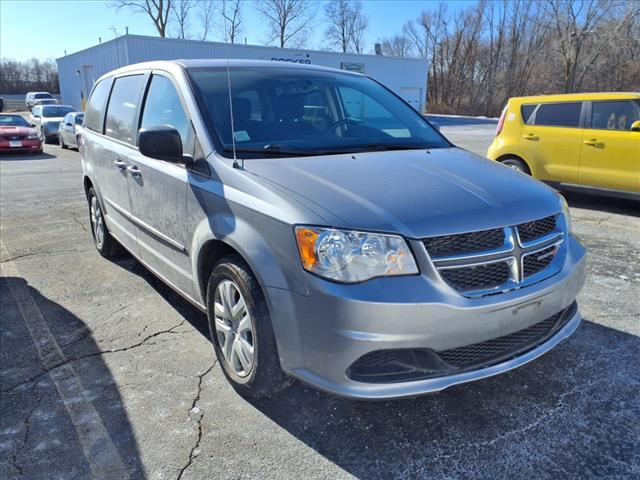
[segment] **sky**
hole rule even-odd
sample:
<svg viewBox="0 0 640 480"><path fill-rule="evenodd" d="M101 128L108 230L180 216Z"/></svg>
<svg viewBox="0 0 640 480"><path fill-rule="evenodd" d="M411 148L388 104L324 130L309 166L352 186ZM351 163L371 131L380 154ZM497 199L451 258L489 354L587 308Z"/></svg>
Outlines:
<svg viewBox="0 0 640 480"><path fill-rule="evenodd" d="M131 34L157 36L152 20L143 15L135 15L125 9L119 10L109 7L105 0L0 0L0 57L24 60L34 57L42 59L60 57L98 44L98 36L104 41L114 38L114 28L119 36L125 33L126 26ZM407 20L417 18L424 8L436 8L437 3L421 0L363 0L364 10L369 20L369 30L365 39L367 53L373 50L374 43L380 39L398 33ZM265 45L266 35L264 23L257 14L250 1L243 9L243 23L242 42L245 36L248 44ZM317 48L321 46L327 24L319 24L313 30L314 37L307 48ZM470 0L449 1L450 8L457 9L470 4ZM215 41L222 39L222 35L215 32L209 39Z"/></svg>

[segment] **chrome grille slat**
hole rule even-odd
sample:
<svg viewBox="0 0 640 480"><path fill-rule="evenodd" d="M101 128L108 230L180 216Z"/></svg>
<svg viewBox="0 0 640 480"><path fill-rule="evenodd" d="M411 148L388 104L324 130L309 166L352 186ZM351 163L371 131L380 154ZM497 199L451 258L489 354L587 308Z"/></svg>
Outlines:
<svg viewBox="0 0 640 480"><path fill-rule="evenodd" d="M541 219L497 229L441 236L424 239L423 243L442 279L450 286L463 295L472 297L488 295L518 288L541 280L555 273L559 268L562 259L558 259L558 253L564 240L563 223L558 221L559 215L552 215Z"/></svg>

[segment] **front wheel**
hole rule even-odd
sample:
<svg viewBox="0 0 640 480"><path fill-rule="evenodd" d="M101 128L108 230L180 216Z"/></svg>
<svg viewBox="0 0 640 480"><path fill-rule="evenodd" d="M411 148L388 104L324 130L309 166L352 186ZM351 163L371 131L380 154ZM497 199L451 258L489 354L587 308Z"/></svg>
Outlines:
<svg viewBox="0 0 640 480"><path fill-rule="evenodd" d="M64 142L61 132L59 135L59 146L63 149L67 149L68 147Z"/></svg>
<svg viewBox="0 0 640 480"><path fill-rule="evenodd" d="M93 187L90 187L88 194L88 198L90 215L91 229L96 248L101 255L106 258L110 258L117 257L122 251L122 249L115 239L111 235L108 230L100 203Z"/></svg>
<svg viewBox="0 0 640 480"><path fill-rule="evenodd" d="M281 368L270 317L263 293L255 277L246 263L237 255L230 255L220 260L214 268L207 285L207 312L210 330L215 352L224 374L236 391L244 397L253 398L268 397L286 387L290 382Z"/></svg>

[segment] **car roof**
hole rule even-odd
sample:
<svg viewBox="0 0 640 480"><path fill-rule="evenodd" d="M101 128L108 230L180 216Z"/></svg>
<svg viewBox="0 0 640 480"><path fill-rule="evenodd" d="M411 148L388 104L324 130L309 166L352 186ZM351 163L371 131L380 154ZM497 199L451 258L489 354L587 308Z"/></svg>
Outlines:
<svg viewBox="0 0 640 480"><path fill-rule="evenodd" d="M247 67L260 68L281 68L285 69L300 68L309 69L317 71L324 71L349 75L362 76L359 73L327 67L290 62L273 61L269 60L223 59L178 59L180 60L162 61L152 61L128 65L109 72L101 77L101 79L134 71L157 69L172 70L177 67L181 67L186 69L195 68L205 68L226 67L227 65L231 68Z"/></svg>
<svg viewBox="0 0 640 480"><path fill-rule="evenodd" d="M542 95L533 96L513 97L510 100L520 103L525 103L529 102L533 103L548 102L575 101L598 100L611 100L634 99L640 99L640 93L634 92L594 92L592 93L580 93L564 94Z"/></svg>

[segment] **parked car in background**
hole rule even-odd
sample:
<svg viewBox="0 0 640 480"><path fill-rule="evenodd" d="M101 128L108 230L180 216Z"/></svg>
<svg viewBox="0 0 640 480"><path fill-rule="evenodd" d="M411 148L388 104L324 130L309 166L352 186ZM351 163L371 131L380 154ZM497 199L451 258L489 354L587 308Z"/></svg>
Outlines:
<svg viewBox="0 0 640 480"><path fill-rule="evenodd" d="M25 103L28 109L31 111L35 105L42 104L42 105L49 104L59 104L58 100L54 98L53 94L46 92L27 92L25 99Z"/></svg>
<svg viewBox="0 0 640 480"><path fill-rule="evenodd" d="M494 140L487 152L488 157L548 183L559 189L576 190L628 198L640 198L640 93L585 93L511 98L501 115Z"/></svg>
<svg viewBox="0 0 640 480"><path fill-rule="evenodd" d="M27 121L20 115L16 114L0 114L0 152L23 152L42 153L43 149L39 133L35 128L31 127Z"/></svg>
<svg viewBox="0 0 640 480"><path fill-rule="evenodd" d="M3 112L4 110L5 105L4 98L2 97L0 97L0 112Z"/></svg>
<svg viewBox="0 0 640 480"><path fill-rule="evenodd" d="M67 114L74 111L73 107L64 105L36 105L31 112L30 117L30 123L39 131L44 142L49 143L57 140L59 132L59 124Z"/></svg>
<svg viewBox="0 0 640 480"><path fill-rule="evenodd" d="M78 148L77 137L77 126L83 125L82 124L84 116L84 112L71 112L66 114L59 126L58 140L61 148L65 149L71 146L71 147Z"/></svg>
<svg viewBox="0 0 640 480"><path fill-rule="evenodd" d="M225 376L242 396L268 396L288 385L287 375L340 396L371 399L404 397L436 391L510 370L541 356L575 331L581 320L575 299L585 279L585 250L572 233L568 207L560 194L538 181L452 145L413 108L382 85L362 75L334 69L265 61L184 60L129 65L99 78L90 96L81 133L83 180L94 243L101 256L110 257L122 246L165 282L207 314L215 351Z"/></svg>

